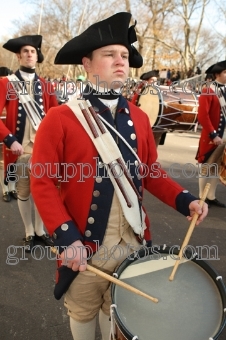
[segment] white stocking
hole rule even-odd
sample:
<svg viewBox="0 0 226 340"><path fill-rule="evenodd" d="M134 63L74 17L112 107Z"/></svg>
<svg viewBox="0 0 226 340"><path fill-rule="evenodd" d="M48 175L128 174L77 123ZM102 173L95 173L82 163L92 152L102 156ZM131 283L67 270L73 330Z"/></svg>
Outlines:
<svg viewBox="0 0 226 340"><path fill-rule="evenodd" d="M219 178L215 177L216 178L212 178L200 177L199 180L199 197L203 196L202 195L206 184L209 183L211 184L207 197L208 199L213 200L217 197L215 196L216 190L216 188L219 182Z"/></svg>
<svg viewBox="0 0 226 340"><path fill-rule="evenodd" d="M0 169L0 180L2 187L3 194L6 192L10 191L9 190L8 185L7 187L4 183L4 170L2 169Z"/></svg>
<svg viewBox="0 0 226 340"><path fill-rule="evenodd" d="M102 336L102 340L109 340L110 338L110 333L111 327L110 316L105 314L100 308L99 316L99 320L100 328Z"/></svg>
<svg viewBox="0 0 226 340"><path fill-rule="evenodd" d="M34 203L35 219L35 233L39 236L43 236L41 235L45 234L43 222L39 213L35 204Z"/></svg>
<svg viewBox="0 0 226 340"><path fill-rule="evenodd" d="M32 206L31 201L29 196L27 199L20 200L18 196L18 198L17 203L18 201L18 207L25 227L26 238L28 236L34 236L34 229L32 221Z"/></svg>
<svg viewBox="0 0 226 340"><path fill-rule="evenodd" d="M76 320L70 317L70 326L72 334L74 340L95 340L96 321L96 317L92 320L88 322L85 323L76 321Z"/></svg>

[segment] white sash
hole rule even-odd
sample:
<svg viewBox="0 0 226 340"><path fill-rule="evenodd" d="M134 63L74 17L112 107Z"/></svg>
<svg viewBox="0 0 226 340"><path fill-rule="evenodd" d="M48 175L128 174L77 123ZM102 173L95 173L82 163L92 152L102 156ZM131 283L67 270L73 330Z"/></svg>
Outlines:
<svg viewBox="0 0 226 340"><path fill-rule="evenodd" d="M92 121L95 127L99 134L100 137L94 138L89 126L85 118L78 105L78 103L82 103L87 107L85 101L81 100L74 99L66 104L73 112L89 136L102 159L105 164L108 164L112 162L116 164L116 159L121 158L123 161L123 158L119 149L113 138L108 130L106 128L106 133L102 134L101 133L93 117L89 114ZM135 192L122 171L116 165L115 169L119 175L120 180L128 195L132 204L132 207L128 207L126 202L116 181L109 168L110 167L106 167L110 179L113 185L121 206L126 219L136 234L137 234L143 237L145 228L147 228L145 224L145 214L142 208L140 213L140 209L137 196Z"/></svg>
<svg viewBox="0 0 226 340"><path fill-rule="evenodd" d="M33 128L37 131L40 124L42 120L42 118L35 105L39 105L39 104L35 102L33 98L27 92L23 92L23 87L20 88L19 84L22 82L17 78L18 77L14 74L7 76L13 87L18 96L21 103ZM43 116L45 115L44 111L39 107Z"/></svg>
<svg viewBox="0 0 226 340"><path fill-rule="evenodd" d="M223 113L225 120L225 125L226 123L226 103L225 98L223 94L220 89L219 87L217 93L217 94L221 108L221 112ZM223 133L223 137L222 138L224 143L226 143L226 128ZM215 93L217 86L212 84L211 83L210 87Z"/></svg>
<svg viewBox="0 0 226 340"><path fill-rule="evenodd" d="M223 114L226 121L226 102L223 94L221 90L220 91L220 87L215 86L217 85L211 84L210 87L217 95L220 103L221 109L221 111Z"/></svg>

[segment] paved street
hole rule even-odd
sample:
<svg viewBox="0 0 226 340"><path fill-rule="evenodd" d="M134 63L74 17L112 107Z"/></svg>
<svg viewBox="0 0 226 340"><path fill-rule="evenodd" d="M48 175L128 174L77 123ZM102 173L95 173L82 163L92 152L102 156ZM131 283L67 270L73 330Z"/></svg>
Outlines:
<svg viewBox="0 0 226 340"><path fill-rule="evenodd" d="M20 249L16 255L10 256L11 265L6 263L7 257L7 250L10 245L22 245L22 237L24 237L24 227L15 200L8 203L0 201L1 255L1 262L0 266L1 274L0 308L1 312L0 323L0 340L14 339L19 340L71 340L68 319L62 300L58 301L54 299L53 293L56 264L54 260L48 260L46 256L41 260L36 260L29 255L24 260L20 260L15 266L11 263L22 256ZM189 174L197 167L194 159L198 143L198 134L190 133L169 133L166 138L165 146L158 146L159 159L164 169L166 169L169 175L178 176L176 180L193 194L198 196L198 180L195 174L189 178L184 177L184 170ZM189 224L186 218L162 203L150 194L145 193L145 205L151 220L153 243L159 245L165 244L169 246L174 245L181 245L185 236ZM210 261L215 270L221 275L226 284L226 208L211 207L208 216L202 224L195 228L189 244L195 246L214 245L218 247L218 260ZM226 188L221 183L217 190L217 199L226 202ZM226 328L218 339L226 340ZM100 340L100 335L97 330L96 340ZM139 310L137 321L139 323ZM191 163L189 168L186 164ZM153 340L150 335L149 340Z"/></svg>

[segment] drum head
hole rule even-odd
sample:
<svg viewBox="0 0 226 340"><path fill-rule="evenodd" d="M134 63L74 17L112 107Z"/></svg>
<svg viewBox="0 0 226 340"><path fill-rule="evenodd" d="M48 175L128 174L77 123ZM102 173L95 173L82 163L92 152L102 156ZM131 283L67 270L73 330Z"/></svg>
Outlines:
<svg viewBox="0 0 226 340"><path fill-rule="evenodd" d="M161 94L159 90L158 90L156 86L151 86L149 85L142 89L141 93L139 96L137 105L148 115L150 122L151 126L155 126L157 124L160 117L162 113L162 105L160 105L161 99Z"/></svg>
<svg viewBox="0 0 226 340"><path fill-rule="evenodd" d="M135 336L140 340L158 339L159 340L200 340L217 339L216 335L223 329L225 322L225 291L224 284L220 283L221 287L219 292L219 285L215 279L211 277L213 271L204 261L186 260L185 258L179 266L173 281L169 281L169 277L175 263L175 258L167 252L155 256L151 255L145 256L134 261L125 260L117 272L121 280L142 291L160 300L157 304L118 286L113 285L112 292L113 303L117 305L115 309L115 319L116 323L126 338L131 339Z"/></svg>

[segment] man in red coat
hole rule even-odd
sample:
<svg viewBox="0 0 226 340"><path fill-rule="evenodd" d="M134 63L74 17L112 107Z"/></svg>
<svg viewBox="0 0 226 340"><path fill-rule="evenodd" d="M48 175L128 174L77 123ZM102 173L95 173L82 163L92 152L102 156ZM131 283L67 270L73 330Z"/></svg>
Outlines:
<svg viewBox="0 0 226 340"><path fill-rule="evenodd" d="M4 162L6 173L5 184L12 180L16 180L16 184L18 196L18 206L25 228L25 233L24 244L26 252L30 252L34 244L34 240L35 236L47 245L52 245L51 239L44 229L43 223L36 207L35 208L35 224L33 227L32 218L32 208L30 194L30 178L28 170L28 161L31 155L38 124L36 120L40 121L50 107L57 106L58 104L52 87L35 73L35 64L43 62L43 56L41 52L42 35L27 35L7 41L3 46L7 50L16 53L20 67L14 74L0 80L0 113L5 106L7 114L6 117L6 123L0 122L0 139L5 143L4 156ZM16 90L15 86L20 86L23 94L19 96L19 90Z"/></svg>
<svg viewBox="0 0 226 340"><path fill-rule="evenodd" d="M7 186L4 182L4 165L3 167L4 162L1 159L2 165L1 163L0 170L0 180L2 187L3 194L2 198L4 202L10 202L11 200L11 198L16 199L17 199L17 193L15 187L15 182L9 182L9 184ZM12 73L11 70L6 67L0 67L0 79L6 77ZM6 113L4 109L2 113L2 117L3 122L5 121L5 117ZM2 157L3 153L2 151L1 157L0 158Z"/></svg>
<svg viewBox="0 0 226 340"><path fill-rule="evenodd" d="M213 65L206 70L206 74L213 74L215 81L214 81L203 89L199 98L198 119L199 122L202 126L202 130L200 138L198 151L196 157L199 163L213 164L218 162L219 152L223 155L224 146L223 145L223 136L225 128L225 120L226 94L225 90L226 82L226 60ZM210 182L211 186L207 196L206 202L211 206L216 206L226 208L226 204L219 201L216 197L216 189L219 182L218 174L213 174L210 172L211 177L209 177L207 172L205 172L202 177L202 172L199 176L199 193L201 198L206 182Z"/></svg>
<svg viewBox="0 0 226 340"><path fill-rule="evenodd" d="M120 93L120 89L128 77L129 67L142 67L142 57L132 44L137 40L134 26L129 27L131 14L122 12L92 25L80 35L67 42L58 53L55 60L55 64L83 64L88 76L89 83L83 93L84 99L88 99L100 118L104 125L100 129L91 117L91 126L95 126L94 130L90 127L80 109L79 104L86 102L76 97L66 104L49 110L37 133L32 159L31 174L31 185L33 197L46 226L53 237L54 243L65 266L61 266L60 277L55 289L56 298L66 291L65 303L70 319L71 331L75 340L95 340L96 319L99 312L99 317L102 339L109 340L110 328L109 318L111 301L109 282L86 270L87 262L111 275L117 266L132 252L142 246L151 246L151 238L148 219L142 206L142 198L144 188L164 202L185 215L190 220L195 210L199 215L198 224L207 215L207 203L202 210L195 197L169 178L156 161L157 155L153 135L147 115L123 97ZM112 175L111 169L120 164L120 156L128 166L133 183L124 181L126 174ZM60 191L56 186L60 179ZM64 287L59 285L63 280Z"/></svg>

